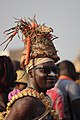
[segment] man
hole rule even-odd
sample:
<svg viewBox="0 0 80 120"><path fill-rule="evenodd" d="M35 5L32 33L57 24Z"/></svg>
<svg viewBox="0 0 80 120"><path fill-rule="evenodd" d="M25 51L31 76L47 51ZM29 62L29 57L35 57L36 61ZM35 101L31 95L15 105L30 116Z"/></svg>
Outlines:
<svg viewBox="0 0 80 120"><path fill-rule="evenodd" d="M24 37L23 43L24 41L24 49L21 60L21 64L22 68L26 69L26 73L28 78L28 83L27 81L28 87L17 94L18 95L13 96L7 106L7 110L8 114L6 116L6 120L40 120L60 120L59 116L58 115L52 107L52 103L51 100L47 94L46 96L46 91L54 86L56 79L57 79L55 71L55 61L56 63L59 59L57 52L52 41L52 40L56 38L55 36L52 36L51 32L53 31L52 28L48 27L47 27L44 25L37 24L35 18L29 21L24 21L21 19L17 21L17 26L14 27L6 31L12 30L13 32L9 38L11 41L17 32L18 34L19 30L21 31Z"/></svg>
<svg viewBox="0 0 80 120"><path fill-rule="evenodd" d="M60 89L63 94L64 98L64 110L66 117L67 120L80 120L80 89L78 85L77 85L75 81L76 79L76 71L74 65L71 61L65 60L57 64L58 69L59 79L55 85L56 87Z"/></svg>

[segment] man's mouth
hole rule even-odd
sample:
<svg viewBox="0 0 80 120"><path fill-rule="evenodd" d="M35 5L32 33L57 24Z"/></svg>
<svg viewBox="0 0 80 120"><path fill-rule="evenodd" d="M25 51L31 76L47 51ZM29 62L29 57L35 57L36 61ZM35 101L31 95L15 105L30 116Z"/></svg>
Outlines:
<svg viewBox="0 0 80 120"><path fill-rule="evenodd" d="M57 81L57 77L55 76L45 76L45 78L48 82L53 83L55 83Z"/></svg>

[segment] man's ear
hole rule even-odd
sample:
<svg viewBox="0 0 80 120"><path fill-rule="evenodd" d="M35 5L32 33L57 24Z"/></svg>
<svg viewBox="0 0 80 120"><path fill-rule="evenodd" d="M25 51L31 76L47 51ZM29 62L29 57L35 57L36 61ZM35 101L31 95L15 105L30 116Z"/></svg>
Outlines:
<svg viewBox="0 0 80 120"><path fill-rule="evenodd" d="M33 70L30 70L28 73L30 78L33 78Z"/></svg>

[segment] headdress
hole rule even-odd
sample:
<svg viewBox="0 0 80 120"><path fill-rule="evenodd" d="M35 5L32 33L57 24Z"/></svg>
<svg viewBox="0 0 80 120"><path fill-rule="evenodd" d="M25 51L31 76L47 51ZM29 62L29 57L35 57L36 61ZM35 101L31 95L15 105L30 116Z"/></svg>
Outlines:
<svg viewBox="0 0 80 120"><path fill-rule="evenodd" d="M44 26L46 25L44 24L40 25L40 23L39 25L35 19L35 15L33 19L31 19L29 18L28 22L25 18L25 20L19 19L14 18L16 19L15 23L17 24L16 26L5 31L4 33L8 32L7 35L10 35L7 40L2 43L1 45L7 41L9 41L6 46L7 47L9 43L17 33L18 37L19 37L19 30L22 34L22 39L24 43L24 48L21 59L21 67L23 68L28 65L30 60L36 58L50 58L54 60L54 62L56 62L60 59L58 55L57 54L57 50L56 50L54 45L52 41L57 38L56 36L52 34L53 30L51 27Z"/></svg>

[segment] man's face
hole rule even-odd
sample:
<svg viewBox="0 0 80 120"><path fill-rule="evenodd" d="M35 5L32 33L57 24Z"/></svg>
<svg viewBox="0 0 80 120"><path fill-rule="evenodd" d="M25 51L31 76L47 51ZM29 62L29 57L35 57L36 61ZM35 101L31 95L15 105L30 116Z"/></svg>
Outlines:
<svg viewBox="0 0 80 120"><path fill-rule="evenodd" d="M52 89L50 88L54 87L54 85L57 79L56 74L56 68L54 62L48 62L41 64L37 66L33 69L34 74L35 78L34 76L35 80L34 78L34 84L37 84L35 86L38 88L45 90Z"/></svg>

